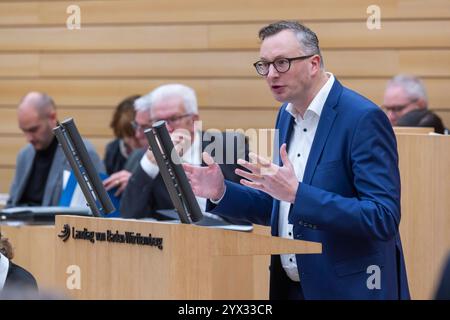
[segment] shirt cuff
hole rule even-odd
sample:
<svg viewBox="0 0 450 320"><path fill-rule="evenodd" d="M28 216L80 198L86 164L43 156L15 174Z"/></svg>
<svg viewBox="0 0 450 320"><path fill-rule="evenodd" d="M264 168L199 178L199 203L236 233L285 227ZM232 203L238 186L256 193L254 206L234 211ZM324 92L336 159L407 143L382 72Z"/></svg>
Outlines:
<svg viewBox="0 0 450 320"><path fill-rule="evenodd" d="M147 157L145 153L140 162L140 164L141 166L144 171L150 178L155 179L156 177L159 173L159 167L155 164L150 161Z"/></svg>
<svg viewBox="0 0 450 320"><path fill-rule="evenodd" d="M220 202L224 197L227 189L226 188L226 184L224 187L224 192L221 198L215 201L211 199L209 199L210 202L216 205L218 205Z"/></svg>

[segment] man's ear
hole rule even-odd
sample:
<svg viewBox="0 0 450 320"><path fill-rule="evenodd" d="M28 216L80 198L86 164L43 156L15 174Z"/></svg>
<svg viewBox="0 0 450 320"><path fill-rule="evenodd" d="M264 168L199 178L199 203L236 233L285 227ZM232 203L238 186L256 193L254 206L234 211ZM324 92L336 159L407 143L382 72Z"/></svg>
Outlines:
<svg viewBox="0 0 450 320"><path fill-rule="evenodd" d="M426 109L427 107L427 102L423 99L421 98L420 97L416 103L421 109Z"/></svg>
<svg viewBox="0 0 450 320"><path fill-rule="evenodd" d="M52 111L48 114L48 118L53 121L56 121L57 118L56 111L54 110Z"/></svg>
<svg viewBox="0 0 450 320"><path fill-rule="evenodd" d="M316 74L320 71L321 57L319 55L313 55L315 56L311 57L311 72L314 76Z"/></svg>

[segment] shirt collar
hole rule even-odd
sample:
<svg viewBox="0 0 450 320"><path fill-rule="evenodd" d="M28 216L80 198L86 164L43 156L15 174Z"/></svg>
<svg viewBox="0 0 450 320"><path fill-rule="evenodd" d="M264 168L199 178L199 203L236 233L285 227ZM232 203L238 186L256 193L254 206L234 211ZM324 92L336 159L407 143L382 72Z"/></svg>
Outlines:
<svg viewBox="0 0 450 320"><path fill-rule="evenodd" d="M5 257L1 252L0 254L0 292L3 288L5 283L9 268L9 259Z"/></svg>
<svg viewBox="0 0 450 320"><path fill-rule="evenodd" d="M126 159L128 158L127 148L124 140L122 139L117 140L119 141L119 150L122 156Z"/></svg>
<svg viewBox="0 0 450 320"><path fill-rule="evenodd" d="M322 88L318 92L306 110L303 118L308 118L310 114L314 114L318 117L320 117L322 111L328 96L334 83L335 79L334 75L332 73L326 72L329 78ZM300 115L294 110L293 106L290 102L286 107L286 111L290 113L296 120L301 119Z"/></svg>

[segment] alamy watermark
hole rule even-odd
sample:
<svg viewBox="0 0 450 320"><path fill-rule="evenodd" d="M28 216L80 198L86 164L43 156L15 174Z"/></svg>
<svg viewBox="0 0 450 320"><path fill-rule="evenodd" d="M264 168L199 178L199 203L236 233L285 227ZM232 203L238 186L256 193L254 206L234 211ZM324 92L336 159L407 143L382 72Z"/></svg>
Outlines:
<svg viewBox="0 0 450 320"><path fill-rule="evenodd" d="M67 29L72 30L82 29L81 28L81 10L79 6L77 5L69 5L66 10L66 13L69 14L66 21L66 25Z"/></svg>
<svg viewBox="0 0 450 320"><path fill-rule="evenodd" d="M367 18L366 25L369 30L373 30L377 29L377 30L381 29L381 8L377 5L371 5L367 7L366 13L370 16Z"/></svg>
<svg viewBox="0 0 450 320"><path fill-rule="evenodd" d="M374 289L380 290L381 288L381 270L379 266L377 265L371 265L367 267L366 273L370 275L366 281L366 285L369 290L376 290Z"/></svg>
<svg viewBox="0 0 450 320"><path fill-rule="evenodd" d="M77 265L69 265L66 269L66 274L70 275L66 278L66 288L69 290L81 290L81 268Z"/></svg>
<svg viewBox="0 0 450 320"><path fill-rule="evenodd" d="M226 129L224 134L221 130L215 129L202 130L202 121L195 121L194 126L194 132L202 132L201 139L201 143L196 144L200 150L195 150L190 146L194 145L191 141L174 148L172 151L171 158L174 163L179 164L179 159L183 162L179 157L191 153L189 158L194 159L194 154L201 154L202 151L206 152L212 156L217 164L236 164L236 159L245 159L248 150L266 159L272 159L277 163L279 148L279 131L276 129L257 129L253 128L247 129ZM176 133L185 136L190 136L190 132L185 129L177 129L172 134ZM207 145L204 149L201 147Z"/></svg>

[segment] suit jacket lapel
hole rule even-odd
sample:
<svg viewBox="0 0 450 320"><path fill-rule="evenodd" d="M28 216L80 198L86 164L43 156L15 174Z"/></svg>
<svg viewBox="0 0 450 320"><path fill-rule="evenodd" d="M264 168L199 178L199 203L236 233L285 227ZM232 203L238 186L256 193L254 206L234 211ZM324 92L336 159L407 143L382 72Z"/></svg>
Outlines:
<svg viewBox="0 0 450 320"><path fill-rule="evenodd" d="M342 86L336 79L326 101L321 114L319 122L314 139L308 159L306 166L304 175L303 179L303 183L310 184L314 173L326 142L330 132L332 126L336 116L336 112L334 109L339 99L340 95L342 91Z"/></svg>
<svg viewBox="0 0 450 320"><path fill-rule="evenodd" d="M17 167L16 170L19 171L23 171L23 174L18 174L17 171L15 175L19 177L18 188L16 203L19 202L22 197L24 191L26 187L28 179L30 175L32 167L34 162L35 154L35 150L30 144L30 146L25 154L24 152L25 161L23 161L24 165L23 167Z"/></svg>
<svg viewBox="0 0 450 320"><path fill-rule="evenodd" d="M283 143L287 143L287 150L289 150L289 143L290 137L292 133L294 123L294 119L290 114L286 112L285 114L286 118L282 120L279 126L279 144L278 146L274 145L279 148L273 152L275 158L274 161L277 165L281 165L281 160L279 154L280 150L279 149Z"/></svg>
<svg viewBox="0 0 450 320"><path fill-rule="evenodd" d="M280 116L284 117L279 121L279 123L277 127L279 136L278 143L278 147L276 143L274 144L274 148L278 148L278 150L273 150L274 157L273 162L278 165L281 165L281 161L279 153L279 149L283 143L287 143L287 147L289 150L289 143L288 145L293 128L294 122L294 118L287 112L283 112L285 113ZM274 236L278 236L278 231L279 211L280 201L274 199L271 217L271 234ZM287 106L285 105L282 107L284 108Z"/></svg>

